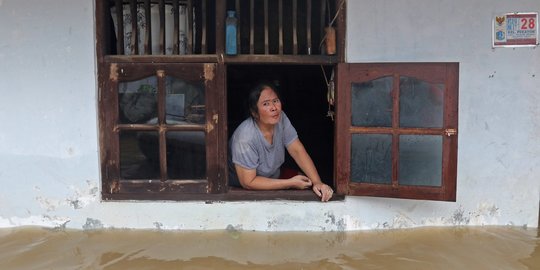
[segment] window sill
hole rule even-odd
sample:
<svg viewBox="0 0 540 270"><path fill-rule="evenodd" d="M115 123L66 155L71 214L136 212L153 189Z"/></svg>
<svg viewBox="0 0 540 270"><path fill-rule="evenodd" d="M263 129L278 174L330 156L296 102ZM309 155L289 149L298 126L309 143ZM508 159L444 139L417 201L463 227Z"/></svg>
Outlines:
<svg viewBox="0 0 540 270"><path fill-rule="evenodd" d="M224 201L271 201L278 200L301 201L320 201L320 198L314 194L313 190L289 190L267 191L259 191L247 190L240 188L229 188L228 193L218 194L170 193L117 193L113 194L103 193L102 196L103 201L180 201L205 201L206 203L210 203ZM334 194L331 201L343 201L346 196L342 195Z"/></svg>
<svg viewBox="0 0 540 270"><path fill-rule="evenodd" d="M266 191L261 191L247 190L240 188L230 188L226 195L229 201L250 201L273 200L283 200L306 201L320 201L320 199L311 189L305 190L288 190ZM340 201L344 200L345 195L334 194L331 201Z"/></svg>

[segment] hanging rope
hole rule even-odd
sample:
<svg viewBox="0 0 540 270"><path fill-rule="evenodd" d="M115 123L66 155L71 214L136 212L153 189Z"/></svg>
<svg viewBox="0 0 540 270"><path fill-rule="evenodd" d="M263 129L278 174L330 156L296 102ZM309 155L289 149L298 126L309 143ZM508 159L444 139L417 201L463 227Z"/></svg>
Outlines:
<svg viewBox="0 0 540 270"><path fill-rule="evenodd" d="M327 97L328 109L327 114L326 116L331 118L332 121L334 121L335 112L334 112L333 108L335 100L335 91L334 72L334 68L332 68L332 72L329 80L323 66L321 64L321 68L323 73L327 88Z"/></svg>

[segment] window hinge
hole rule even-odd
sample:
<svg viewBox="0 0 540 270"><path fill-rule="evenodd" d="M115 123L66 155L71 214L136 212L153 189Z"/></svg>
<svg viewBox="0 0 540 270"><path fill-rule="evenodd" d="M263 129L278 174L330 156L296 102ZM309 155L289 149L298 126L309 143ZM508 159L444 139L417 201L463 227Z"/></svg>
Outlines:
<svg viewBox="0 0 540 270"><path fill-rule="evenodd" d="M213 124L212 121L208 121L206 127L206 131L207 133L211 132L214 128L214 124L215 125L217 126L219 118L218 114L216 113L212 115Z"/></svg>
<svg viewBox="0 0 540 270"><path fill-rule="evenodd" d="M457 130L455 129L445 129L445 135L449 137L449 136L453 136L457 134Z"/></svg>

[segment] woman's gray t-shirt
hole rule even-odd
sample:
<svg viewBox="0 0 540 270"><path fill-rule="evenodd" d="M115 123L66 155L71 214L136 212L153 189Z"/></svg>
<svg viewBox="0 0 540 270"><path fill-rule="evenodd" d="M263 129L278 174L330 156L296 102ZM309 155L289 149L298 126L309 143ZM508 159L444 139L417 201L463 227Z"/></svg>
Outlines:
<svg viewBox="0 0 540 270"><path fill-rule="evenodd" d="M294 140L298 138L297 132L284 112L281 112L281 116L279 122L274 126L273 144L268 143L256 123L251 117L243 121L234 132L229 142L229 184L236 186L240 186L234 163L242 167L248 169L256 169L256 175L272 178L278 178L280 174L280 168L285 159L285 150Z"/></svg>

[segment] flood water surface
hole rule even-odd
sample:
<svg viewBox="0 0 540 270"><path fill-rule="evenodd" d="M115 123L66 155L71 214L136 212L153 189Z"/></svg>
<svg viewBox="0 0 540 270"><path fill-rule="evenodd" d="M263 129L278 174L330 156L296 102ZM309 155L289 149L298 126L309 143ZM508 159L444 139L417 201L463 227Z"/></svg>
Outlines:
<svg viewBox="0 0 540 270"><path fill-rule="evenodd" d="M22 227L22 228L0 229L0 269L195 269L370 269L491 269L540 269L540 243L538 230L512 227L475 227L425 228L375 231L314 233L310 232L253 232L229 230L217 231L173 231L105 230L78 231Z"/></svg>

